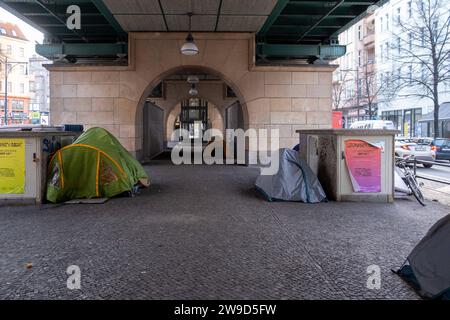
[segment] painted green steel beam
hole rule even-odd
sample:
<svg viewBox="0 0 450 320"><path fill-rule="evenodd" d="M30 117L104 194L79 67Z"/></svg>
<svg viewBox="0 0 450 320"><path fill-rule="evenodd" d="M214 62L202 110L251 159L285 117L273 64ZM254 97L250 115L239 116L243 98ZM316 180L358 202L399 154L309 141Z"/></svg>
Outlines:
<svg viewBox="0 0 450 320"><path fill-rule="evenodd" d="M346 51L346 46L340 45L299 45L277 44L257 44L257 55L264 57L303 58L314 57L319 57L326 60L333 60L337 58L345 55Z"/></svg>
<svg viewBox="0 0 450 320"><path fill-rule="evenodd" d="M315 7L325 7L323 8L329 7L334 5L332 1L292 1L288 4L291 6ZM377 1L357 1L345 0L345 3L341 5L344 7L359 6L369 6L373 4ZM333 1L336 2L338 1Z"/></svg>
<svg viewBox="0 0 450 320"><path fill-rule="evenodd" d="M119 54L126 54L128 49L126 44L118 43L91 43L87 44L83 43L67 43L63 44L61 43L59 44L36 44L36 52L43 56L51 59L57 56L62 54L74 56L113 56Z"/></svg>
<svg viewBox="0 0 450 320"><path fill-rule="evenodd" d="M337 2L336 2L334 6L329 9L327 13L326 13L319 19L309 28L301 34L297 40L297 44L298 43L313 30L323 21L334 11L344 3L345 3L345 0L341 0Z"/></svg>
<svg viewBox="0 0 450 320"><path fill-rule="evenodd" d="M267 32L273 24L289 2L289 0L278 0L274 8L262 27L258 33L258 35L263 35L267 33Z"/></svg>
<svg viewBox="0 0 450 320"><path fill-rule="evenodd" d="M92 2L98 10L111 25L116 31L118 35L122 36L126 35L126 33L111 13L103 2L102 0L91 0Z"/></svg>

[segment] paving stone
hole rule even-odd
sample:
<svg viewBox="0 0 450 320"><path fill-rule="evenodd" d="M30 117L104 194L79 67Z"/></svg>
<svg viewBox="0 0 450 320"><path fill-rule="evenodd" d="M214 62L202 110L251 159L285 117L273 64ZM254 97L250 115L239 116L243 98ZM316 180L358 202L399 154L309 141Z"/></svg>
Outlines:
<svg viewBox="0 0 450 320"><path fill-rule="evenodd" d="M410 251L434 222L446 214L446 207L430 202L426 208L413 201L403 200L390 204L358 203L334 203L310 204L283 202L266 202L253 190L253 184L259 172L257 168L241 166L175 166L163 161L157 161L146 167L152 179L152 186L134 198L114 198L104 204L46 205L31 207L0 207L0 299L419 299L413 290L389 270L399 266ZM382 273L381 290L366 289L367 267L373 264L379 265ZM69 265L78 265L81 269L81 290L69 290L66 286L67 277L66 270ZM33 268L26 269L26 263L33 263Z"/></svg>

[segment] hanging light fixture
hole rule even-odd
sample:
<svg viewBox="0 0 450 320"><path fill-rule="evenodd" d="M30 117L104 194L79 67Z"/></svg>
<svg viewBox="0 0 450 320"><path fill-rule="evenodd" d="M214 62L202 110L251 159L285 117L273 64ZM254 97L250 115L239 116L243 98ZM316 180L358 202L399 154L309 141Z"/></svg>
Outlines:
<svg viewBox="0 0 450 320"><path fill-rule="evenodd" d="M192 13L188 13L189 21L189 32L184 44L182 46L180 50L183 55L189 55L187 56L195 55L199 53L199 50L197 46L194 41L193 37L191 33L191 18L193 14Z"/></svg>
<svg viewBox="0 0 450 320"><path fill-rule="evenodd" d="M194 96L198 95L198 89L197 91L196 86L194 82L191 86L190 90L189 91L189 95Z"/></svg>

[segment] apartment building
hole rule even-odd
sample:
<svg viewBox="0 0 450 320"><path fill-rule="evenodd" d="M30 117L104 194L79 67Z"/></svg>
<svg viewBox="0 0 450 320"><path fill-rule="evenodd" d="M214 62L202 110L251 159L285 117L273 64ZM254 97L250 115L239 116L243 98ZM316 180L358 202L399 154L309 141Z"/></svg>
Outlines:
<svg viewBox="0 0 450 320"><path fill-rule="evenodd" d="M5 125L5 90L7 93L7 114L8 124L17 124L30 123L28 119L30 99L29 84L28 59L33 46L27 39L19 27L14 24L0 21L0 124Z"/></svg>
<svg viewBox="0 0 450 320"><path fill-rule="evenodd" d="M333 106L334 110L342 111L344 127L348 127L354 121L366 119L373 117L377 111L377 98L373 88L373 84L375 77L376 68L375 49L375 20L373 14L368 13L366 17L344 31L339 36L339 43L347 46L347 50L346 55L340 58L335 62L340 67L333 73L333 95L334 101Z"/></svg>
<svg viewBox="0 0 450 320"><path fill-rule="evenodd" d="M401 46L406 46L420 51L420 45L426 46L426 43L419 43L415 44L414 41L423 41L418 39L414 39L410 32L405 34L405 29L400 22L413 19L417 19L417 5L414 0L391 0L381 7L375 12L376 33L375 40L375 46L379 81L390 78L394 79L401 75L402 81L406 81L413 76L414 72L422 72L418 66L413 64L406 64L398 58L405 54L401 52ZM402 135L410 137L415 136L432 136L432 125L425 122L422 125L419 121L425 115L433 112L433 101L426 98L421 99L412 94L421 89L412 85L397 92L391 97L379 99L378 108L378 116L383 119L392 120L400 131ZM443 104L450 101L450 83L446 83L439 87L440 97L440 103ZM441 3L450 9L450 1L444 1Z"/></svg>
<svg viewBox="0 0 450 320"><path fill-rule="evenodd" d="M49 64L52 62L39 55L34 54L29 59L29 65L30 83L29 81L30 98L29 117L32 124L49 124L49 72L42 66L45 64Z"/></svg>

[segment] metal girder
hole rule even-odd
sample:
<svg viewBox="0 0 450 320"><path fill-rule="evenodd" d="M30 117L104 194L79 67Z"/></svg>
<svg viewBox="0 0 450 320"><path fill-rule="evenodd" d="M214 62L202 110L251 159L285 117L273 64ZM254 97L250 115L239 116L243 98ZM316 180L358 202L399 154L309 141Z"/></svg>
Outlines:
<svg viewBox="0 0 450 320"><path fill-rule="evenodd" d="M319 19L305 31L303 32L297 40L297 44L298 43L310 32L316 27L325 19L334 11L346 1L344 0L340 0L339 2L335 2L337 3L332 7Z"/></svg>
<svg viewBox="0 0 450 320"><path fill-rule="evenodd" d="M279 0L273 11L260 31L259 30L257 41L261 43L269 43L276 44L280 43L289 44L333 44L336 39L336 35L350 23L354 22L360 15L365 15L369 6L380 3L380 1L360 0L311 1L307 0L293 0L281 1Z"/></svg>
<svg viewBox="0 0 450 320"><path fill-rule="evenodd" d="M307 58L316 57L325 60L333 60L342 56L346 54L346 46L340 45L297 45L275 44L257 44L257 54L262 57L274 57Z"/></svg>
<svg viewBox="0 0 450 320"><path fill-rule="evenodd" d="M120 37L126 35L126 33L111 13L103 2L102 0L91 0L97 9L104 17L114 29Z"/></svg>
<svg viewBox="0 0 450 320"><path fill-rule="evenodd" d="M289 1L290 0L278 0L273 10L258 33L260 35L265 35L272 26L274 23L278 18L281 13L285 8Z"/></svg>
<svg viewBox="0 0 450 320"><path fill-rule="evenodd" d="M87 44L81 43L64 43L60 44L36 44L36 52L41 55L50 59L57 57L59 55L82 56L116 56L119 54L127 54L127 45L120 43L91 43Z"/></svg>

